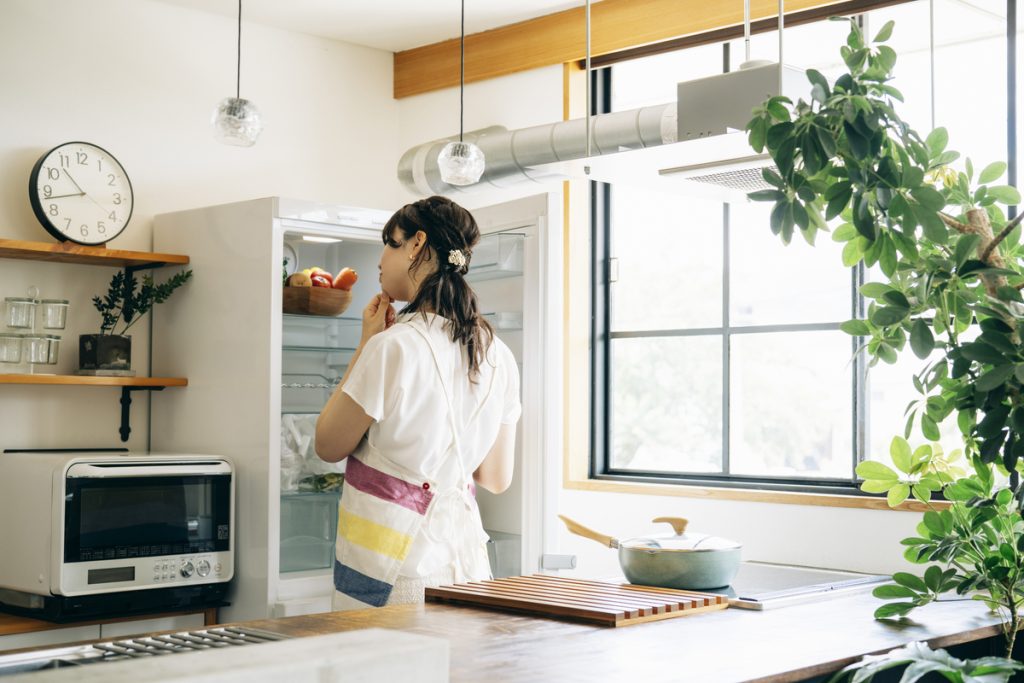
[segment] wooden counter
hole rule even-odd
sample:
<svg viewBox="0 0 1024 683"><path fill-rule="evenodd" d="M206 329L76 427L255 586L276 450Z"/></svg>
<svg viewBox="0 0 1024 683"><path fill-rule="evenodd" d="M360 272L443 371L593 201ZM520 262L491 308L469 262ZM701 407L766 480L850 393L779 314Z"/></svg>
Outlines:
<svg viewBox="0 0 1024 683"><path fill-rule="evenodd" d="M923 607L902 623L878 622L871 615L882 602L868 593L761 612L733 609L617 628L600 627L445 604L397 607L246 622L250 626L285 634L301 636L372 627L387 628L446 638L451 645L451 680L472 682L603 681L698 681L702 683L734 681L798 681L836 671L866 654L883 652L916 640L927 640L934 649L999 635L998 619L977 602L944 602Z"/></svg>
<svg viewBox="0 0 1024 683"><path fill-rule="evenodd" d="M618 681L718 683L748 681L780 683L806 680L830 674L866 654L880 653L916 640L927 640L934 649L998 637L1002 648L998 619L975 601L938 602L917 610L911 619L893 623L875 621L871 613L882 602L867 593L761 612L731 609L615 628L597 626L438 603L243 622L244 625L294 636L307 636L376 627L406 631L449 640L451 682L534 683L541 681Z"/></svg>
<svg viewBox="0 0 1024 683"><path fill-rule="evenodd" d="M16 615L0 611L0 636L29 633L101 624L106 624L184 616L200 613L204 614L204 623L209 626L217 623L218 607L210 608L136 615L132 616L60 623Z"/></svg>

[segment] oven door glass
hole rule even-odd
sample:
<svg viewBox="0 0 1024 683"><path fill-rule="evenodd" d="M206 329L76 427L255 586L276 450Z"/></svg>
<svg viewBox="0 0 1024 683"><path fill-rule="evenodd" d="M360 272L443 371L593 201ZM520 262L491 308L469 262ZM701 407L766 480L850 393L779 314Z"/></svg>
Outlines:
<svg viewBox="0 0 1024 683"><path fill-rule="evenodd" d="M231 503L230 499L231 477L226 475L155 476L115 478L70 478L66 480L64 562L75 562L221 551L229 551Z"/></svg>

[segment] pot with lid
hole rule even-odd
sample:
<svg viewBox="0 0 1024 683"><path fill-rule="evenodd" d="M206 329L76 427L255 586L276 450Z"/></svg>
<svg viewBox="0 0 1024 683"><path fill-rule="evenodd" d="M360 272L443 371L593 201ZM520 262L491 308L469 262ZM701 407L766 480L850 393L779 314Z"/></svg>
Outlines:
<svg viewBox="0 0 1024 683"><path fill-rule="evenodd" d="M654 518L653 522L671 524L674 533L633 538L621 541L590 529L564 516L558 515L570 532L596 541L608 547L617 548L621 568L627 579L633 584L692 590L719 588L729 585L739 568L742 545L734 541L710 535L687 533L688 519L669 517Z"/></svg>

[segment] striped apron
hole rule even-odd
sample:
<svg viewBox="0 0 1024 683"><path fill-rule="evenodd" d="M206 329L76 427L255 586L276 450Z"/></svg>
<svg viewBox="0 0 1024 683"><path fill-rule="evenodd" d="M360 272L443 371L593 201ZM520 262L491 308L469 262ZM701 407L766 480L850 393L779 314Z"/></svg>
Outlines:
<svg viewBox="0 0 1024 683"><path fill-rule="evenodd" d="M411 325L428 343L446 400L452 440L438 468L427 479L392 462L364 439L355 453L348 457L339 511L334 572L334 609L359 609L386 605L414 541L429 518L428 528L441 525L440 533L427 533L432 542L451 542L453 534L466 536L477 551L462 559L457 552L453 565L455 582L491 577L486 560L486 536L482 528L470 478L466 473L450 395L441 372L438 356L428 336L415 325ZM456 483L438 483L438 473L454 457L458 466Z"/></svg>

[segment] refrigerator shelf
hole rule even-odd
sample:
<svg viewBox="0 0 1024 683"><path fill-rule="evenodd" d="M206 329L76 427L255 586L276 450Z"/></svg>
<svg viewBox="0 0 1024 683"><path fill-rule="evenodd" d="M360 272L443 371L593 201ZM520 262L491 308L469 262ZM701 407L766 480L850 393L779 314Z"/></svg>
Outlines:
<svg viewBox="0 0 1024 683"><path fill-rule="evenodd" d="M479 281L520 276L523 274L523 256L525 235L521 233L499 233L482 238L473 251L471 265L465 278L471 281Z"/></svg>
<svg viewBox="0 0 1024 683"><path fill-rule="evenodd" d="M282 350L286 352L330 353L336 352L339 353L354 353L357 348L350 346L330 345L326 346L322 345L283 345Z"/></svg>
<svg viewBox="0 0 1024 683"><path fill-rule="evenodd" d="M522 330L523 326L522 319L522 312L518 311L512 311L508 312L496 312L484 313L482 317L489 322L492 327L496 330L505 331L515 331Z"/></svg>

